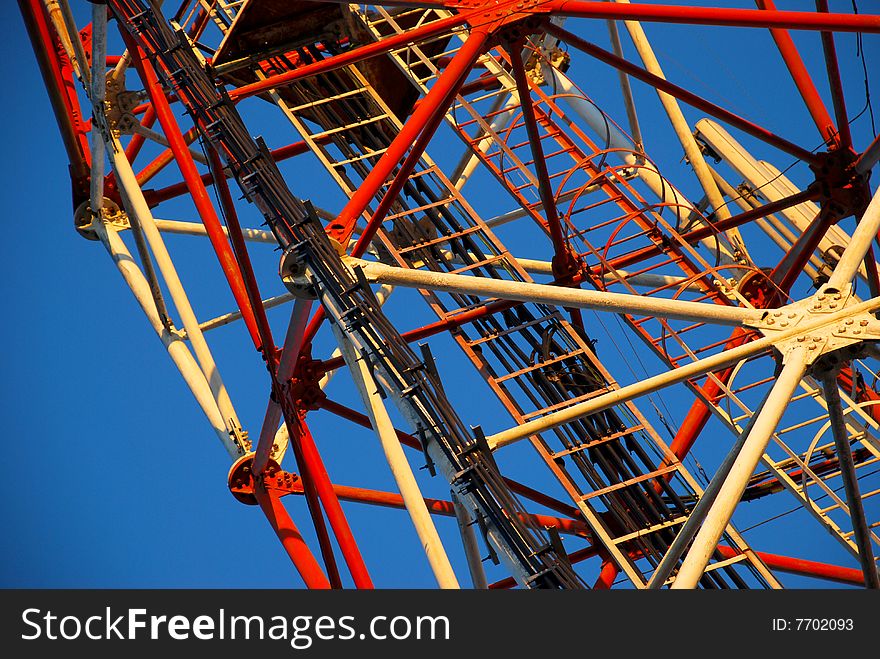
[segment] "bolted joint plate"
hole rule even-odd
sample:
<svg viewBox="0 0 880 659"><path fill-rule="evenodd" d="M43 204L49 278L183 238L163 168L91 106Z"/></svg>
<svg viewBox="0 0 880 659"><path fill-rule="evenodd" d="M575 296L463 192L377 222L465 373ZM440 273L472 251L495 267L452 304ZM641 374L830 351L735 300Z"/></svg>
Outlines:
<svg viewBox="0 0 880 659"><path fill-rule="evenodd" d="M768 338L778 337L774 344L785 360L793 350L806 349L806 362L812 366L820 356L856 346L865 341L880 340L880 323L870 311L846 313L847 309L855 306L860 302L851 294L850 289L838 291L824 287L813 296L778 309L769 311L758 321L747 324L759 330Z"/></svg>
<svg viewBox="0 0 880 659"><path fill-rule="evenodd" d="M100 217L91 209L90 200L83 201L74 212L74 226L77 232L85 238L94 241L99 240L93 222L103 222L108 229L119 231L130 229L130 221L126 213L111 199L104 197L100 211Z"/></svg>
<svg viewBox="0 0 880 659"><path fill-rule="evenodd" d="M257 505L258 502L254 493L255 479L253 472L254 453L247 453L234 462L229 471L227 481L231 494L239 501L247 505ZM274 460L270 459L263 473L258 477L266 489L281 489L288 493L297 493L301 490L295 487L299 480L297 475L284 472Z"/></svg>

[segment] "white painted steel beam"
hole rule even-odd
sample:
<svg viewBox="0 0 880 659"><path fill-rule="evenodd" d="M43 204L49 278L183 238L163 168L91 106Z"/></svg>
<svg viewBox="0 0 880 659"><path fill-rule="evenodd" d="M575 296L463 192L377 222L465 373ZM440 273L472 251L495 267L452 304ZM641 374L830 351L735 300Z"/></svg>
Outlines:
<svg viewBox="0 0 880 659"><path fill-rule="evenodd" d="M771 202L782 200L800 191L796 186L771 164L756 159L718 123L709 119L702 119L695 124L699 137L723 160L744 179L748 182L759 195ZM806 231L820 211L819 206L812 202L804 203L779 211L780 215L793 225L796 236ZM831 226L820 241L818 249L825 253L835 247L845 247L851 239L844 230L837 226ZM865 279L865 267L861 263L858 271L860 278Z"/></svg>
<svg viewBox="0 0 880 659"><path fill-rule="evenodd" d="M483 590L488 589L488 584L473 526L476 522L471 517L469 512L464 506L460 498L453 490L450 494L462 539L465 554L472 582L474 589Z"/></svg>
<svg viewBox="0 0 880 659"><path fill-rule="evenodd" d="M349 263L362 268L367 279L376 283L396 285L413 288L469 294L495 298L621 313L679 319L698 322L738 326L744 323L757 321L766 314L765 310L743 308L709 303L702 303L565 287L471 276L408 269L350 258Z"/></svg>
<svg viewBox="0 0 880 659"><path fill-rule="evenodd" d="M494 449L546 431L568 422L609 408L619 404L701 375L732 365L790 339L838 323L847 318L880 309L880 296L851 306L834 313L820 314L806 318L795 326L777 332L772 335L721 352L596 397L492 435L486 438L490 447Z"/></svg>
<svg viewBox="0 0 880 659"><path fill-rule="evenodd" d="M112 141L105 145L119 184L120 193L130 220L138 223L152 251L170 294L183 323L197 359L206 378L230 431L241 427L225 386L223 382L172 260L153 218L152 213L118 139L114 137Z"/></svg>
<svg viewBox="0 0 880 659"><path fill-rule="evenodd" d="M223 418L204 375L183 340L164 326L155 305L149 284L135 262L122 239L114 229L109 229L99 220L95 220L92 225L145 314L151 326L165 347L169 355L230 457L235 460L241 456L241 452L231 438Z"/></svg>
<svg viewBox="0 0 880 659"><path fill-rule="evenodd" d="M696 588L713 553L738 504L786 409L807 370L807 350L805 346L794 349L786 355L785 363L740 450L728 474L718 473L715 478L723 481L719 488L718 493L699 530L690 549L684 559L671 589Z"/></svg>
<svg viewBox="0 0 880 659"><path fill-rule="evenodd" d="M381 393L365 358L357 354L340 332L336 332L344 356L367 408L371 423L380 441L385 456L438 584L442 589L459 589L459 584L414 475L384 404Z"/></svg>
<svg viewBox="0 0 880 659"><path fill-rule="evenodd" d="M859 221L850 241L835 268L827 284L830 289L842 290L849 285L862 266L863 261L880 229L880 189L875 194Z"/></svg>
<svg viewBox="0 0 880 659"><path fill-rule="evenodd" d="M205 227L202 223L153 218L159 231L164 233L199 236L207 236L207 231ZM271 232L263 230L250 228L241 228L243 238L247 241L277 245L277 240ZM223 230L224 234L228 236L228 230L224 225Z"/></svg>

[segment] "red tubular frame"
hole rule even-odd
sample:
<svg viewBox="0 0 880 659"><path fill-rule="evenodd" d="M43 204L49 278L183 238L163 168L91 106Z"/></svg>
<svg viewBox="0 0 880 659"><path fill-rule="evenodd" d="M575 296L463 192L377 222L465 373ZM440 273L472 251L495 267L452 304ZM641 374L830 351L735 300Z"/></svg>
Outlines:
<svg viewBox="0 0 880 659"><path fill-rule="evenodd" d="M233 201L232 195L223 172L223 167L218 154L210 146L207 150L211 170L218 175L213 178L220 203L225 215L226 225L232 247L242 278L249 306L253 313L258 331L258 339L254 341L256 349L262 352L267 365L274 365L274 361L276 349L258 286Z"/></svg>
<svg viewBox="0 0 880 659"><path fill-rule="evenodd" d="M364 252L384 219L393 202L414 168L444 116L455 95L471 70L475 61L483 52L490 35L487 29L474 29L425 97L421 100L410 118L404 125L355 193L341 211L337 220L328 226L328 232L342 245L346 246L358 219L405 155L407 156L351 253L356 256Z"/></svg>
<svg viewBox="0 0 880 659"><path fill-rule="evenodd" d="M619 20L742 27L776 28L862 32L880 32L880 16L851 14L820 14L798 11L782 11L703 7L688 7L667 5L625 4L571 0L556 0L540 5L550 10L551 15L585 18L597 18Z"/></svg>
<svg viewBox="0 0 880 659"><path fill-rule="evenodd" d="M818 130L829 146L838 146L838 134L830 115L788 31L780 28L771 28L770 32L804 102ZM759 8L766 10L776 10L773 0L755 0Z"/></svg>
<svg viewBox="0 0 880 659"><path fill-rule="evenodd" d="M70 173L74 189L74 205L88 198L91 156L88 137L83 122L70 63L60 57L53 31L46 16L44 4L38 0L19 0L18 4L26 26L50 100L70 165Z"/></svg>
<svg viewBox="0 0 880 659"><path fill-rule="evenodd" d="M254 494L267 519L278 536L286 552L309 589L330 589L330 583L312 554L295 524L287 512L275 491L267 491L261 483L257 483L254 488Z"/></svg>
<svg viewBox="0 0 880 659"><path fill-rule="evenodd" d="M132 137L125 150L125 154L128 161L133 164L135 160L146 140L145 136L136 133ZM151 104L146 109L144 114L140 122L143 127L147 128L151 128L156 119L156 113L154 108Z"/></svg>
<svg viewBox="0 0 880 659"><path fill-rule="evenodd" d="M149 204L152 206L187 193L187 188L185 182L181 182L156 190L148 190L144 192ZM289 158L306 153L310 149L304 141L299 141L273 150L270 152L275 162L280 162ZM202 174L201 179L206 186L216 181L212 173ZM329 137L314 140L319 144L329 141ZM138 175L138 181L141 176L150 166L149 166ZM223 178L229 178L230 174L224 173ZM184 134L185 139L190 131Z"/></svg>
<svg viewBox="0 0 880 659"><path fill-rule="evenodd" d="M230 90L229 97L235 101L276 88L303 78L328 72L378 56L411 43L425 40L442 34L465 23L467 19L465 15L458 14L421 27L368 44L305 66Z"/></svg>
<svg viewBox="0 0 880 659"><path fill-rule="evenodd" d="M783 292L788 293L791 287L799 276L830 227L840 219L826 203L807 229L798 238L776 267L769 275L769 279Z"/></svg>
<svg viewBox="0 0 880 659"><path fill-rule="evenodd" d="M529 8L510 0L476 6L472 3L392 0L389 5L450 7L461 13L229 91L235 101L388 53L393 49L440 36L469 22L472 28L466 42L455 55L328 230L341 244L347 245L357 223L384 185L389 185L351 253L357 257L366 250L480 56L503 24L520 22L534 14L624 20L769 28L815 124L831 147L852 148L832 31L880 32L880 16L828 13L827 0L816 0L818 13L776 10L772 0L755 0L763 10L726 9L562 0L535 0ZM403 509L401 495L332 484L305 420L305 409L290 383L278 381L277 353L219 155L209 149L210 173L200 174L188 146L198 131L182 132L151 64L123 30L130 54L151 100L141 121L148 128L158 118L170 146L137 176L142 185L174 159L180 168L183 182L147 194L152 204L189 192L256 348L264 354L302 478L301 491L279 490L266 481L266 473L254 474L254 495L308 588L342 587L324 513L357 587L372 588L372 583L341 506L340 499ZM60 52L40 0L19 0L71 163L75 184L88 183L90 154L70 66ZM817 167L823 158L546 21L545 31L600 60ZM513 46L510 55L554 253L554 275L569 275L574 264L556 206L519 46ZM820 30L838 129L834 124L786 29ZM526 513L521 516L529 523L588 537L591 531L576 508L505 477L509 489L571 518ZM789 252L770 276L784 291L789 287L833 218L826 210ZM853 584L863 583L860 570L758 552L758 556L772 569ZM683 235L689 243L799 203L822 196L815 188ZM279 498L288 492L305 495L327 569L326 576ZM520 304L501 300L403 334L411 342ZM707 421L710 409L697 399L670 448L683 459ZM610 588L619 570L601 548L590 546L568 556L572 563L599 555L604 559L595 588ZM617 268L660 255L660 247L633 251L610 261ZM325 399L322 408L370 428L369 417ZM215 181L227 224L228 238L205 187ZM304 141L273 151L276 161L309 151ZM431 513L455 516L452 502L426 498ZM136 133L126 147L126 156L133 162L145 140ZM304 350L324 316L319 309L304 332ZM421 443L412 435L396 431L402 444L421 449ZM702 390L709 400L718 395L719 386L709 379ZM737 555L737 550L719 545L718 550L727 559ZM206 24L196 19L190 31L193 37ZM342 359L323 362L324 369L342 365ZM575 285L586 279L583 272L569 279ZM481 79L471 85L492 85L491 79ZM728 346L742 341L735 332ZM726 382L729 369L718 374Z"/></svg>
<svg viewBox="0 0 880 659"><path fill-rule="evenodd" d="M519 96L523 119L528 137L533 163L538 181L539 194L541 201L554 251L552 266L554 277L558 280L570 275L576 266L564 234L550 180L531 97L531 91L521 54L522 42L509 45L508 52L511 60L512 70Z"/></svg>
<svg viewBox="0 0 880 659"><path fill-rule="evenodd" d="M262 344L260 332L242 275L225 233L178 124L151 64L144 59L137 45L125 38L133 64L141 78L150 97L153 110L161 126L201 219L249 333L258 350Z"/></svg>
<svg viewBox="0 0 880 659"><path fill-rule="evenodd" d="M332 487L337 497L342 500L398 509L405 509L405 505L402 495L397 493L333 484ZM562 533L589 538L592 534L587 524L583 521L532 513L520 513L519 518L535 528L554 526ZM441 516L454 517L455 511L453 502L445 500L429 498L423 498L430 513ZM293 494L302 494L302 484L295 483L286 487L286 491Z"/></svg>
<svg viewBox="0 0 880 659"><path fill-rule="evenodd" d="M149 163L136 175L136 179L139 185L143 186L156 176L175 159L173 152L170 148L166 148ZM183 134L184 144L188 146L198 137L198 129L192 128ZM188 191L187 183L185 181L181 184L184 192ZM132 139L132 144L135 138L143 136L135 134Z"/></svg>
<svg viewBox="0 0 880 659"><path fill-rule="evenodd" d="M331 482L310 431L302 418L295 420L285 411L285 420L290 436L291 445L299 448L297 462L301 467L308 466L308 478L312 480L317 494L323 507L356 587L362 589L373 589L373 584ZM286 406L282 405L282 411Z"/></svg>
<svg viewBox="0 0 880 659"><path fill-rule="evenodd" d="M841 149L852 149L852 138L848 120L844 95L833 34L827 31L822 31L821 36L829 82L839 135ZM829 11L827 0L816 0L817 11L825 14Z"/></svg>
<svg viewBox="0 0 880 659"><path fill-rule="evenodd" d="M505 483L512 491L545 507L575 520L583 519L581 513L574 507L507 477L502 477ZM365 415L329 399L324 399L321 404L321 408L349 421L368 429L372 427L369 418ZM397 437L401 444L412 449L421 450L421 443L414 436L399 430L395 430Z"/></svg>

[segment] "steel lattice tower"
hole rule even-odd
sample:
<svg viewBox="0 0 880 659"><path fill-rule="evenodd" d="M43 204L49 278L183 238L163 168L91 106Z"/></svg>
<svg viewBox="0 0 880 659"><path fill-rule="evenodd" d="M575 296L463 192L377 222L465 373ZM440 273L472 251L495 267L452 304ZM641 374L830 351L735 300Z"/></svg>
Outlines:
<svg viewBox="0 0 880 659"><path fill-rule="evenodd" d="M277 0L110 0L92 3L90 25L77 25L67 0L18 0L70 160L76 230L106 250L230 458L229 488L236 499L263 511L307 588L377 586L347 520L368 503L407 511L439 587L646 588L779 588L783 572L878 588L880 420L877 390L880 284L873 245L880 229L880 200L868 182L880 143L855 144L833 35L853 31L877 40L880 15L830 12L826 0L807 11L780 11L771 0L743 9L569 0L396 0L377 5ZM643 27L656 22L769 31L801 97L774 101L805 104L820 146L799 145L667 79ZM859 569L808 561L798 545L786 556L761 552L730 522L740 503L771 498L799 505L846 550ZM336 483L309 429L310 415L321 409L375 432L398 489L393 493ZM272 385L264 419L240 419L208 340L210 329L242 322ZM197 315L166 242L174 233L207 237L236 308L207 321ZM678 141L658 154L642 136L637 86L651 91ZM831 103L823 100L792 37L794 30L819 33ZM596 336L623 333L635 359L653 359L653 375L597 355ZM581 61L615 71L615 111L599 107ZM724 455L705 480L684 462L721 427ZM260 273L269 252L258 243L272 245L285 294L266 297ZM461 362L475 386L466 394L486 403L464 409L446 364ZM455 573L445 550L451 541L462 542L470 575ZM675 398L682 420L668 430L656 399ZM331 398L331 378L355 391L359 410ZM183 198L200 221L158 219ZM426 481L448 483L449 500L424 498L421 488ZM259 138L269 117L290 140L277 145ZM794 159L810 175L799 187L778 166ZM455 516L459 538L437 533L435 515ZM311 162L308 180L282 174L288 160ZM290 314L286 332L271 331L267 309ZM170 165L180 170L179 183L154 185ZM484 563L500 565L506 577L488 584ZM529 468L510 471L512 451L529 456ZM311 178L329 181L336 194L314 194ZM160 145L151 162L137 161L146 144ZM307 542L296 524L312 523L317 543ZM239 219L258 215L264 226L247 229ZM600 27L612 49L596 45ZM692 124L684 106L704 116Z"/></svg>

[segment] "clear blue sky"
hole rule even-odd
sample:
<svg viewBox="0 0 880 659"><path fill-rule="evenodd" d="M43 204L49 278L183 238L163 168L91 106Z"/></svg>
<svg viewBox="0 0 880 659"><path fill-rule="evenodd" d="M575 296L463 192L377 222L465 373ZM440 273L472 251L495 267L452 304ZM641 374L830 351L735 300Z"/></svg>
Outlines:
<svg viewBox="0 0 880 659"><path fill-rule="evenodd" d="M83 239L74 231L66 161L49 103L16 7L6 4L0 44L0 79L3 83L7 148L0 167L6 184L3 206L4 239L0 245L0 282L3 306L0 401L6 446L0 542L0 587L281 587L301 584L262 514L233 500L226 487L227 458L100 245ZM766 31L652 26L646 29L670 78L812 149L819 141ZM433 586L433 581L404 512L347 504L346 509L376 584L385 586ZM311 415L315 435L335 482L394 490L373 435L320 413ZM241 326L231 326L213 334L218 360L245 426L257 435L268 392L268 379ZM168 242L204 318L232 309L206 243L197 238L179 238ZM799 513L752 537L757 548L856 566L812 521ZM679 151L649 89L637 84L648 151L677 185L694 189L679 162ZM492 409L487 416L469 388L476 381L442 340L434 349L450 370L454 398L466 422L499 429L509 422ZM851 117L865 106L863 75L852 35L844 35L837 40ZM293 191L336 210L340 198L324 175L292 163L287 167ZM588 91L622 123L613 75L576 56L572 71L581 65L596 81ZM796 35L810 69L827 99L817 34ZM277 252L254 250L266 294L282 291L275 277ZM463 564L453 520L437 520L457 567ZM880 64L880 37L871 35L864 44L872 74ZM852 125L858 147L872 138L867 113ZM191 208L171 205L156 213L158 218L195 219ZM476 192L473 204L489 213L498 193L487 187ZM280 122L254 128L276 146L295 137L273 132ZM438 479L423 479L425 495L446 498L449 489ZM311 526L301 498L288 507L303 530ZM356 400L342 376L333 395L344 402ZM583 29L602 46L607 43L603 24ZM270 315L277 334L283 332L287 312L278 309ZM430 150L439 159L458 157L445 143ZM683 404L679 399L664 400L680 418ZM316 357L332 349L326 338L317 345ZM256 214L242 210L247 223L256 227ZM781 168L789 159L765 152ZM832 3L832 8L850 11L849 1ZM780 7L797 8L810 3L779 2ZM417 311L405 327L428 315ZM862 1L859 6L866 12L878 3ZM803 184L804 168L791 175ZM745 1L712 5L750 6ZM800 542L800 551L792 552L792 538ZM807 583L786 577L792 586Z"/></svg>

